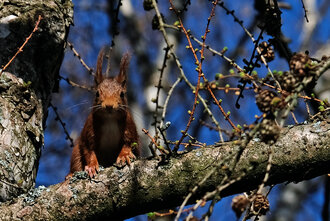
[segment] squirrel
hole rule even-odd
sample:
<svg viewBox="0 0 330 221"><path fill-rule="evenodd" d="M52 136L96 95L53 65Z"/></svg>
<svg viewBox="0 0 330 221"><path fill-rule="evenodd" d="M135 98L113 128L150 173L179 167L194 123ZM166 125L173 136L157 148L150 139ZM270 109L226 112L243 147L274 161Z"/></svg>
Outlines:
<svg viewBox="0 0 330 221"><path fill-rule="evenodd" d="M107 77L102 74L103 59L105 50L104 47L99 53L97 60L97 68L94 78L96 89L94 104L91 112L88 116L81 133L77 140L72 152L70 167L70 171L65 180L69 179L75 171L81 171L85 170L90 178L93 178L99 170L99 165L106 167L110 166L115 162L120 165L130 164L132 159L134 159L140 154L139 139L136 127L127 105L126 87L127 79L127 73L129 62L129 55L126 53L122 58L120 64L120 70L118 75L114 77Z"/></svg>

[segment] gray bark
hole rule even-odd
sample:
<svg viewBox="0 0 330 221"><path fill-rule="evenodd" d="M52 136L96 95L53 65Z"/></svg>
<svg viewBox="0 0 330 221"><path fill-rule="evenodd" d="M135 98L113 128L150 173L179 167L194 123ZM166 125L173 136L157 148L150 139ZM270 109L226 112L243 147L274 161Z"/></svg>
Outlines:
<svg viewBox="0 0 330 221"><path fill-rule="evenodd" d="M22 0L0 0L0 63L2 67L8 62L32 31L40 14L43 18L37 30L22 51L0 77L0 201L4 201L23 193L34 187L40 153L43 142L43 125L47 115L47 109L51 94L58 86L58 72L62 61L65 43L69 26L72 22L73 10L72 2L68 0L36 0L32 1Z"/></svg>
<svg viewBox="0 0 330 221"><path fill-rule="evenodd" d="M222 182L239 148L239 142L228 142L218 146L210 146L206 148L202 148L174 157L162 162L155 160L138 160L129 167L127 166L122 169L111 167L102 171L91 181L87 179L85 172L79 172L68 182L47 187L40 187L9 202L0 204L0 220L96 220L100 218L111 220L122 219L148 212L180 205L184 198L195 185L216 165L220 165L215 172L199 189L190 202L194 202L206 192L212 190ZM242 176L241 180L231 185L221 193L221 197L254 189L260 184L265 174L268 156L270 147L274 150L272 166L267 184L277 184L283 182L297 182L329 173L330 157L330 121L319 121L305 125L299 125L284 129L279 139L274 145L270 146L257 140L251 141L245 149L230 178L233 179Z"/></svg>

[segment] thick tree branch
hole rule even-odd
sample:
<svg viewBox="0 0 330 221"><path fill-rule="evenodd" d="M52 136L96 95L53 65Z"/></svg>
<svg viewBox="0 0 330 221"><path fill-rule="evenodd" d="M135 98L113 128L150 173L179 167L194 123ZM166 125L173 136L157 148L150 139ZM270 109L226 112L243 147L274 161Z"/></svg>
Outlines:
<svg viewBox="0 0 330 221"><path fill-rule="evenodd" d="M47 114L48 103L52 92L58 89L59 71L64 53L64 48L70 25L73 21L73 6L71 0L36 0L32 1L24 0L5 0L0 2L0 46L1 50L0 57L0 68L5 69L5 73L1 71L0 82L0 201L5 201L26 192L34 187L43 140L43 127ZM41 21L35 26L40 15ZM15 60L10 59L16 54ZM21 51L17 55L17 50Z"/></svg>
<svg viewBox="0 0 330 221"><path fill-rule="evenodd" d="M112 167L105 169L91 181L87 179L84 172L77 173L69 182L51 186L47 188L40 187L9 202L0 204L0 220L87 220L108 217L112 220L116 218L123 219L147 212L170 207L179 206L192 187L198 183L211 169L221 161L222 165L212 177L204 184L192 199L192 203L206 191L213 190L225 177L229 165L239 148L236 142L230 142L217 146L210 146L179 155L161 163L155 160L138 160L130 166L119 169ZM306 125L299 125L284 129L280 138L271 148L274 148L273 163L268 184L276 184L284 182L297 182L329 173L330 157L330 126L329 121L320 121ZM267 162L269 146L256 140L249 143L236 167L235 171L231 174L230 179L240 177L244 170L245 175L240 181L229 186L221 195L225 196L254 189L259 185L264 175Z"/></svg>

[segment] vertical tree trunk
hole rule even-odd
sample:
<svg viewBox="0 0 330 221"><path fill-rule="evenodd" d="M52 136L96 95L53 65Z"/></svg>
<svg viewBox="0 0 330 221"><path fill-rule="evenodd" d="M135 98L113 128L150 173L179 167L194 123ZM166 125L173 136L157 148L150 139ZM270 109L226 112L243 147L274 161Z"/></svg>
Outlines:
<svg viewBox="0 0 330 221"><path fill-rule="evenodd" d="M58 88L58 73L63 57L65 43L70 25L73 21L73 6L70 0L6 0L0 2L0 59L1 69L8 62L32 31L40 14L42 19L37 30L25 46L23 50L0 76L0 201L5 201L27 191L34 186L43 139L43 130L51 93Z"/></svg>

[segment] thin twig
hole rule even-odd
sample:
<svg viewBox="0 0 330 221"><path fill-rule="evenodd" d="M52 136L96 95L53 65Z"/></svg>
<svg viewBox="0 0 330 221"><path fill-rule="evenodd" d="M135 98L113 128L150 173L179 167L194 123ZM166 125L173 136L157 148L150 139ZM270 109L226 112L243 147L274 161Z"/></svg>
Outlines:
<svg viewBox="0 0 330 221"><path fill-rule="evenodd" d="M293 111L291 111L291 114L293 119L295 123L295 124L299 124L299 122L297 120Z"/></svg>
<svg viewBox="0 0 330 221"><path fill-rule="evenodd" d="M207 49L214 54L219 56L223 58L225 60L236 69L237 69L238 72L244 72L244 69L241 67L233 60L224 55L225 54L214 49L209 45L206 44L205 47ZM192 39L201 46L202 46L203 43L200 41L189 32L188 33L189 37ZM164 24L165 27L177 30L178 31L182 32L182 30L177 27L172 25ZM228 76L229 77L241 77L239 76ZM253 81L251 82L254 83L253 78L249 79ZM223 76L223 77L227 77L227 76Z"/></svg>
<svg viewBox="0 0 330 221"><path fill-rule="evenodd" d="M193 212L197 210L203 203L212 198L216 195L218 195L224 190L236 182L240 181L244 176L245 174L244 172L242 175L234 179L228 181L226 184L222 184L218 186L217 187L214 191L206 193L203 197L203 198L197 201L189 215L188 215L187 219L188 221L190 217L192 217ZM225 178L224 180L226 181L229 180Z"/></svg>
<svg viewBox="0 0 330 221"><path fill-rule="evenodd" d="M56 119L54 120L58 120L60 123L63 129L65 134L66 134L66 139L70 141L71 145L69 146L73 147L74 146L74 142L69 133L67 129L66 130L66 125L62 120L58 112L57 111L57 107L56 107L51 103L49 103L49 105L53 110L56 115Z"/></svg>
<svg viewBox="0 0 330 221"><path fill-rule="evenodd" d="M169 216L173 214L177 214L177 212L173 210L169 210L169 212L164 213L154 212L155 215L161 217L165 216ZM184 212L188 212L193 208L191 207L189 208L187 208L182 211Z"/></svg>
<svg viewBox="0 0 330 221"><path fill-rule="evenodd" d="M258 189L257 193L261 193L262 190L269 178L270 172L271 169L273 156L274 152L272 148L272 146L269 152L269 155L266 168L265 175L261 184Z"/></svg>
<svg viewBox="0 0 330 221"><path fill-rule="evenodd" d="M176 218L175 216L175 221L179 221L178 220L183 211L183 209L186 205L191 197L195 194L199 187L204 184L211 175L216 171L216 167L214 167L209 173L205 175L203 179L193 188L185 198L181 205L179 209Z"/></svg>
<svg viewBox="0 0 330 221"><path fill-rule="evenodd" d="M252 205L256 198L258 194L261 194L262 190L264 187L269 178L271 168L272 164L273 154L273 148L271 148L269 152L269 155L266 168L265 174L261 184L259 185L258 190L254 193L250 199L249 198L250 203L248 207L247 211L244 216L242 221L246 221L248 219Z"/></svg>
<svg viewBox="0 0 330 221"><path fill-rule="evenodd" d="M215 54L221 57L227 61L228 62L235 68L240 72L243 72L243 68L242 68L233 60L224 55L224 53L222 53L210 47L212 46L205 44L205 48L207 49L214 54ZM189 32L188 33L189 37L192 39L201 46L203 45L203 42L202 42L195 37ZM182 29L179 28L173 25L164 24L164 27L173 29L178 31L183 32Z"/></svg>
<svg viewBox="0 0 330 221"><path fill-rule="evenodd" d="M305 7L304 1L302 0L301 1L304 11L304 16L306 20L307 24L309 21L307 15L307 11L308 11Z"/></svg>
<svg viewBox="0 0 330 221"><path fill-rule="evenodd" d="M306 99L304 99L305 107L306 105L306 110L308 114L308 117L311 117L311 114L310 109L308 103Z"/></svg>
<svg viewBox="0 0 330 221"><path fill-rule="evenodd" d="M76 87L87 90L91 92L95 92L96 91L92 88L87 86L81 85L77 83L74 82L68 78L66 78L60 75L59 77L61 77L59 78L65 81L70 85L74 87Z"/></svg>
<svg viewBox="0 0 330 221"><path fill-rule="evenodd" d="M161 118L160 126L158 127L163 128L167 109L170 98L175 88L179 83L182 79L182 77L179 77L174 83L171 87L169 91L168 92L167 96L164 103L163 110Z"/></svg>
<svg viewBox="0 0 330 221"><path fill-rule="evenodd" d="M37 31L39 24L42 19L42 16L40 15L39 14L38 19L33 30L30 34L26 39L19 49L17 51L15 54L9 61L0 71L0 77L2 73L2 72L6 70L6 69L12 62L16 57L18 54L22 52L24 47L28 42L31 38L33 34Z"/></svg>
<svg viewBox="0 0 330 221"><path fill-rule="evenodd" d="M182 145L186 147L189 146L193 146L201 148L206 147L206 144L201 144L193 143L189 143L181 142L180 146L181 145ZM176 144L176 142L170 141L169 142L169 143L174 144Z"/></svg>
<svg viewBox="0 0 330 221"><path fill-rule="evenodd" d="M158 150L167 155L170 154L168 153L170 152L165 149L160 147L156 142L154 138L150 135L149 131L143 128L142 131L149 137L151 141L155 146Z"/></svg>
<svg viewBox="0 0 330 221"><path fill-rule="evenodd" d="M160 74L157 87L157 91L155 100L156 108L155 106L154 119L155 133L156 141L157 143L158 133L158 129L157 131L158 123L158 111L160 107L159 102L160 91L162 87L162 83L163 75L166 65L166 60L167 62L169 49L167 46L164 50L165 50L165 52L162 66L160 70ZM163 137L166 142L166 138L165 134L162 134Z"/></svg>
<svg viewBox="0 0 330 221"><path fill-rule="evenodd" d="M211 125L202 120L199 120L199 123L204 126L210 129L211 130L218 130L218 128L214 127ZM223 133L224 132L227 136L230 136L232 133L224 129L221 129Z"/></svg>
<svg viewBox="0 0 330 221"><path fill-rule="evenodd" d="M79 60L83 66L84 67L86 68L89 73L89 74L94 76L96 74L92 71L94 70L88 66L84 61L80 55L75 49L72 43L71 43L67 41L67 44L74 54L74 56L76 56Z"/></svg>
<svg viewBox="0 0 330 221"><path fill-rule="evenodd" d="M314 119L315 118L323 113L330 111L330 107L329 107L324 110L324 111L316 113L316 114L310 117L310 119Z"/></svg>
<svg viewBox="0 0 330 221"><path fill-rule="evenodd" d="M7 182L3 179L5 178L1 178L0 181L2 183L9 186L13 187L17 189L21 189L23 188L19 186L9 182Z"/></svg>
<svg viewBox="0 0 330 221"><path fill-rule="evenodd" d="M169 143L165 135L164 130L163 128L162 130L162 128L158 126L157 128L160 132L163 138L164 144L165 142L166 147L169 152L170 155L171 153L171 149L169 145Z"/></svg>

